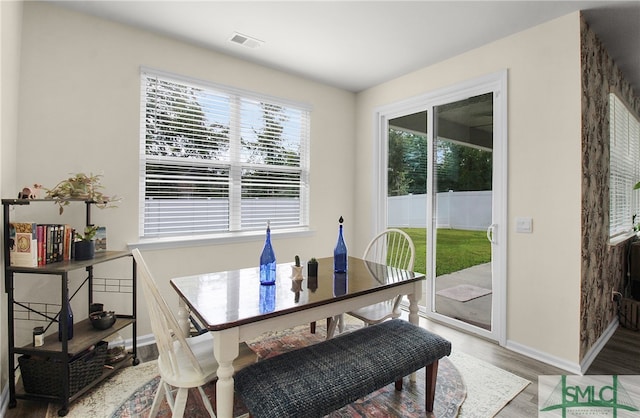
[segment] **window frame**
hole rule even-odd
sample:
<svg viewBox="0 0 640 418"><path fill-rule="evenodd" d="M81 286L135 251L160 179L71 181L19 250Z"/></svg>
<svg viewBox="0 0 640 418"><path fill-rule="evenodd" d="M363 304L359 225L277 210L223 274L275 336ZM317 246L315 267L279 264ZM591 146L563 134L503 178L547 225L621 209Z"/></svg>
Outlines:
<svg viewBox="0 0 640 418"><path fill-rule="evenodd" d="M140 67L140 109L141 113L139 142L140 148L139 173L139 244L154 244L208 242L212 240L227 242L250 240L257 236L263 235L268 215L260 225L242 226L242 186L243 179L240 173L249 167L267 172L294 173L294 181L295 199L298 205L297 214L289 224L279 226L272 221L271 225L272 233L276 235L300 235L309 231L310 162L311 106L306 104L192 78L145 67ZM171 160L174 164L177 158L169 156L147 155L147 82L148 78L156 78L218 94L228 95L231 104L227 110L234 121L229 124L228 145L228 161L222 162L216 159L195 160L194 166L203 165L215 166L226 165L228 169L228 193L226 197L228 205L226 229L201 233L185 230L178 234L150 234L144 230L148 217L146 213L147 193L147 162L154 161ZM236 108L237 101L245 101L275 105L299 114L300 129L293 140L294 146L298 146L299 162L297 167L284 165L256 164L249 162L240 155L241 141L240 125L236 125L234 117L240 114L241 110ZM182 159L183 164L189 159Z"/></svg>
<svg viewBox="0 0 640 418"><path fill-rule="evenodd" d="M609 93L609 190L609 242L614 245L625 240L634 234L633 215L640 215L640 200L639 191L633 190L633 186L640 180L640 121L623 100L614 93Z"/></svg>

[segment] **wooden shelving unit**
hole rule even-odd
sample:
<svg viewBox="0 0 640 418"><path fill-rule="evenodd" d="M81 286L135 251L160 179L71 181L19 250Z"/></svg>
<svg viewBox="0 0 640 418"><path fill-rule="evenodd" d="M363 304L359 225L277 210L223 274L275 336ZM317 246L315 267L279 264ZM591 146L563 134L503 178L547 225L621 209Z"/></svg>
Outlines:
<svg viewBox="0 0 640 418"><path fill-rule="evenodd" d="M10 395L9 408L15 407L18 399L28 399L59 402L62 406L58 411L58 416L65 416L68 412L70 403L79 397L92 387L121 368L131 364L138 365L136 339L137 332L136 319L136 262L128 251L109 251L98 253L94 259L79 261L72 260L53 263L38 267L18 267L10 266L8 245L9 239L10 207L41 202L52 202L49 200L3 199L4 244L5 265L4 270L8 312L9 382ZM132 261L131 289L131 312L126 314L118 313L116 323L106 330L96 330L87 318L74 323L73 328L74 334L72 339L67 338L67 314L69 295L69 273L78 270L86 270L86 277L73 293L73 296L82 290L87 290L89 306L93 303L94 289L94 266L99 264L121 259L127 257ZM100 376L75 393L70 393L70 378L68 365L74 357L126 327L132 327L133 344L125 359L104 368ZM60 377L60 384L63 390L62 397L26 392L22 384L15 382L16 366L16 355L40 356L65 363L64 371ZM30 274L47 275L60 280L60 313L53 317L48 313L42 312L14 299L14 285L24 285L28 282L14 280L16 274ZM15 346L15 307L28 310L32 314L53 323L57 322L62 329L62 341L58 339L57 333L47 336L43 345L37 348L32 345ZM86 204L86 225L91 224L91 209L93 202L77 200Z"/></svg>

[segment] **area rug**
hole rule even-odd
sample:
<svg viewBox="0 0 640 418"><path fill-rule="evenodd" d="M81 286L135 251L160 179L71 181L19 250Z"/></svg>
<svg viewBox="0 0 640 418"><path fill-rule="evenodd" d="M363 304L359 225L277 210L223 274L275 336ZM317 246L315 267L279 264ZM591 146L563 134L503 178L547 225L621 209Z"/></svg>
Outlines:
<svg viewBox="0 0 640 418"><path fill-rule="evenodd" d="M453 365L451 361L445 358L440 362L438 379L434 414L427 414L424 408L424 387L425 379L424 370L418 372L417 382L412 383L406 377L401 392L396 392L393 383L329 415L330 418L363 417L424 417L453 418L457 416L461 405L465 397L465 389L460 375ZM155 377L144 385L108 417L113 418L129 418L136 417L147 418L160 378ZM189 395L184 416L191 418L203 418L209 416L205 409L197 390L191 389ZM203 386L204 390L215 409L215 381ZM235 398L234 411L234 416L238 417L248 412L239 400ZM172 416L167 403L163 401L157 416L163 418Z"/></svg>
<svg viewBox="0 0 640 418"><path fill-rule="evenodd" d="M97 418L110 416L112 411L121 404L126 399L134 394L139 392L141 387L158 375L158 369L156 361L140 363L140 365L133 367L127 367L97 385L80 398L71 403L67 417L72 418ZM46 418L58 418L58 412L60 405L56 403L49 403Z"/></svg>
<svg viewBox="0 0 640 418"><path fill-rule="evenodd" d="M461 284L456 286L440 290L436 292L436 294L451 299L462 302L466 302L492 293L491 289L487 289L472 285L465 284Z"/></svg>
<svg viewBox="0 0 640 418"><path fill-rule="evenodd" d="M493 416L524 388L529 382L501 369L454 350L450 357L440 361L434 414L427 415L424 410L424 370L420 371L415 385L406 378L402 392L398 392L390 385L330 415L331 418L348 417L441 417L488 418ZM152 401L159 382L156 361L124 369L92 390L85 396L72 403L67 417L72 418L127 418L136 417L147 418ZM280 350L284 351L323 340L325 332L320 326L316 334L309 334L308 326L264 336L264 344L251 343L254 349L266 357L276 355ZM185 417L202 417L207 416L199 397L190 394ZM215 406L215 381L205 386L205 391ZM238 400L234 408L234 415L239 416L246 412L243 405ZM171 417L168 405L163 401L159 417ZM56 418L58 406L50 404L47 418Z"/></svg>
<svg viewBox="0 0 640 418"><path fill-rule="evenodd" d="M459 418L492 418L515 397L531 383L530 381L469 355L453 350L449 358L462 375L467 391L467 396L461 408Z"/></svg>

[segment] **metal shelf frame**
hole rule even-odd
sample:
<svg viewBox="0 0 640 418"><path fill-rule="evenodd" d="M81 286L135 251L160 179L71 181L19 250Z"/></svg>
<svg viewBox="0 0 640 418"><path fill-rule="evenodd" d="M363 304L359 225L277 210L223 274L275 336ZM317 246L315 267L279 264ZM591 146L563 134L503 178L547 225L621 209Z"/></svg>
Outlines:
<svg viewBox="0 0 640 418"><path fill-rule="evenodd" d="M58 410L58 416L65 416L68 412L70 403L92 387L125 365L131 359L133 366L138 364L136 339L137 335L137 309L136 296L137 292L136 263L129 251L108 251L97 254L94 259L78 261L72 260L53 263L37 267L19 267L11 266L9 261L10 251L8 246L9 238L10 210L11 206L28 205L34 202L53 202L48 199L2 199L4 231L5 287L7 298L8 333L7 337L9 352L8 364L9 368L9 389L10 395L9 408L15 407L18 399L30 399L59 402L62 408ZM16 370L16 354L45 356L57 359L68 364L73 357L111 335L128 326L132 327L132 347L127 359L120 362L111 369L106 369L100 377L75 394L69 394L69 367L65 367L61 379L64 394L59 397L46 395L30 394L16 388L15 376ZM74 336L72 341L68 339L67 315L69 307L67 301L71 301L76 294L86 287L89 307L93 302L94 291L101 292L95 289L95 281L100 280L94 277L94 266L103 263L129 257L132 263L131 279L123 279L131 282L130 290L116 293L131 293L131 314L118 314L116 324L107 330L94 330L87 318L74 324ZM47 303L41 304L14 300L15 274L34 274L58 276L60 280L60 309L55 315L51 315L48 307L56 305ZM44 346L34 347L30 344L20 347L15 347L15 331L14 320L31 320L32 315L48 322L47 329L54 323L58 323L61 328L61 338L59 342L57 334L46 336ZM86 277L69 296L69 273L82 269L86 270ZM70 200L86 203L86 225L91 225L91 208L94 202L82 200ZM27 313L27 318L15 318L16 307ZM44 305L44 311L33 306Z"/></svg>

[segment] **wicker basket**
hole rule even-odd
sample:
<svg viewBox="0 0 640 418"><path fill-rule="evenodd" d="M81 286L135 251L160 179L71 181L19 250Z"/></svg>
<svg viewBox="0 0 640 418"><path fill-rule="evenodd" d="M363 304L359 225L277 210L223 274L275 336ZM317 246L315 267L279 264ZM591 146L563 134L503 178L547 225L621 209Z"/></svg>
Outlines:
<svg viewBox="0 0 640 418"><path fill-rule="evenodd" d="M18 360L20 367L24 388L27 393L55 396L63 396L62 377L65 365L57 359L51 359L34 358L28 355L22 355ZM94 349L68 362L70 380L69 389L69 396L74 394L99 377L102 373L106 358L108 342L100 341Z"/></svg>

